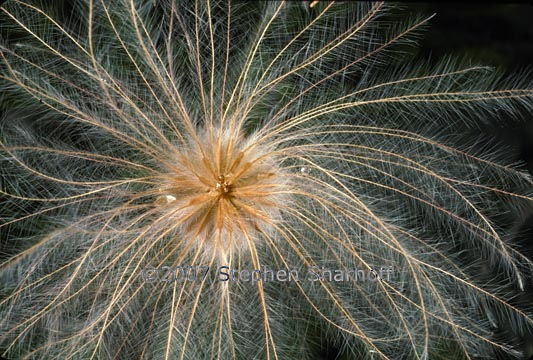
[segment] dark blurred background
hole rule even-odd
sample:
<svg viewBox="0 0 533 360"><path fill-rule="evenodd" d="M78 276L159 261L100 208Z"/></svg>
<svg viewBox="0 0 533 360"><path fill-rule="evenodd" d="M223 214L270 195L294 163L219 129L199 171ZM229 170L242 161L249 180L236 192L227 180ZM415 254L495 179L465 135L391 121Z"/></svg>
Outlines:
<svg viewBox="0 0 533 360"><path fill-rule="evenodd" d="M525 3L507 3L501 2L477 3L443 2L427 3L406 3L402 4L410 11L430 15L437 14L430 22L430 29L425 33L418 50L418 56L434 61L448 55L466 56L480 63L501 68L509 75L526 69L533 70L533 4ZM504 126L492 127L487 127L486 131L488 136L494 137L498 141L512 149L513 156L516 160L525 162L523 168L528 169L533 175L533 114L524 114L522 121L512 121ZM533 78L533 72L528 78Z"/></svg>

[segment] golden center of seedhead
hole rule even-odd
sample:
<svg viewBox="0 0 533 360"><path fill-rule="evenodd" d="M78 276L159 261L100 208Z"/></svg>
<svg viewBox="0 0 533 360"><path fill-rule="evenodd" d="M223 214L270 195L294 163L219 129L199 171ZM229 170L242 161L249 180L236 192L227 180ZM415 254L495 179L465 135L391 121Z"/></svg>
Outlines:
<svg viewBox="0 0 533 360"><path fill-rule="evenodd" d="M217 178L217 182L215 188L219 193L222 197L226 195L230 192L231 188L231 184L227 181L227 176L221 175L220 174Z"/></svg>
<svg viewBox="0 0 533 360"><path fill-rule="evenodd" d="M230 253L249 249L251 242L276 233L276 223L281 217L281 204L286 202L286 178L278 167L277 159L271 151L258 145L250 145L238 137L222 132L218 138L209 134L198 147L192 147L186 151L181 151L173 158L165 180L158 190L155 204L163 210L161 216L162 222L168 220L169 228L178 230L180 235L176 240L184 243L187 248L190 244L203 250L205 258L211 258L215 253L226 263Z"/></svg>

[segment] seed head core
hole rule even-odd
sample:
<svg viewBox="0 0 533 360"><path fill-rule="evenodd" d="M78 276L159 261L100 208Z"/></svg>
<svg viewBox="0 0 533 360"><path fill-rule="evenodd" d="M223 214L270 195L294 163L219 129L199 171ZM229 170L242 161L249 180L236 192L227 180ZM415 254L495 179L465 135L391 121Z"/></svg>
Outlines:
<svg viewBox="0 0 533 360"><path fill-rule="evenodd" d="M217 177L216 190L221 194L219 195L224 196L230 192L230 188L231 184L226 181L226 176L222 175L220 175Z"/></svg>
<svg viewBox="0 0 533 360"><path fill-rule="evenodd" d="M214 251L224 254L249 248L262 238L271 237L280 218L280 209L286 202L287 177L281 169L275 152L254 142L254 138L245 138L241 136L231 136L226 132L221 132L217 136L207 134L185 150L177 151L171 162L173 166L169 169L166 180L159 190L166 202L162 207L169 220L169 226L173 226L182 233L181 237L183 241L192 242L203 249L207 255Z"/></svg>

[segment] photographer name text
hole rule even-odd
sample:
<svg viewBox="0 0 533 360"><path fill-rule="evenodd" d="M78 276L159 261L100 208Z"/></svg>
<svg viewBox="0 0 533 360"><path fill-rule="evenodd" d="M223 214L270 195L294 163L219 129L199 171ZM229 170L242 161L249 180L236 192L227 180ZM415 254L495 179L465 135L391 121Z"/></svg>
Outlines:
<svg viewBox="0 0 533 360"><path fill-rule="evenodd" d="M151 266L144 268L141 274L142 279L147 283L164 282L193 282L204 281L214 270L216 276L216 280L223 282L242 282L254 284L261 282L295 282L304 281L315 282L319 281L326 282L363 282L367 281L374 282L379 280L390 281L395 273L395 269L392 265L380 266L375 268L365 269L331 269L321 266L310 266L303 270L295 269L279 269L275 270L265 265L262 266L258 269L239 269L228 266L224 266L214 267L206 265L198 265L196 266L162 266L158 268Z"/></svg>

